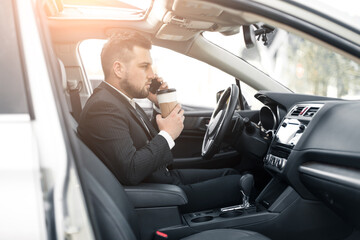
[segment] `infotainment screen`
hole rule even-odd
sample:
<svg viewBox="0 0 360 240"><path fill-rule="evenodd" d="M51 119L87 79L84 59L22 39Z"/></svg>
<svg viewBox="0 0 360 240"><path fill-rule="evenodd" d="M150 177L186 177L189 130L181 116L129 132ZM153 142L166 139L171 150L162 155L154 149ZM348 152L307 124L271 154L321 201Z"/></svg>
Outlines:
<svg viewBox="0 0 360 240"><path fill-rule="evenodd" d="M278 130L276 134L276 141L283 144L295 146L297 143L306 127L303 123L296 119L288 119L286 118L281 125Z"/></svg>

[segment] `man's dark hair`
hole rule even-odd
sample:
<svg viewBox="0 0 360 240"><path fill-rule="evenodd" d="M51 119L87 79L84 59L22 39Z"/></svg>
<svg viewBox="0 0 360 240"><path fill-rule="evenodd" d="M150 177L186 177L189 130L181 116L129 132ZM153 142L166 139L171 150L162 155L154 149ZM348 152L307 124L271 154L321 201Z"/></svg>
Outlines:
<svg viewBox="0 0 360 240"><path fill-rule="evenodd" d="M118 32L110 37L108 41L104 46L101 53L101 58L102 68L106 79L110 74L114 61L119 60L125 62L131 60L133 56L132 53L133 47L136 46L142 47L146 49L151 49L152 44L149 38L140 33L136 31L130 30L125 30Z"/></svg>

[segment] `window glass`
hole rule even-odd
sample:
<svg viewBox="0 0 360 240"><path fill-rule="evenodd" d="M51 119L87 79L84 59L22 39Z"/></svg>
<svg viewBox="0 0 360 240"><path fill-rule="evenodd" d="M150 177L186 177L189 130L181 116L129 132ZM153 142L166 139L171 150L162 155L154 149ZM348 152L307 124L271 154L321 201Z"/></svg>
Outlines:
<svg viewBox="0 0 360 240"><path fill-rule="evenodd" d="M326 15L327 18L335 18L340 21L347 24L360 30L360 12L359 14L360 3L359 1L349 0L344 0L340 1L336 0L293 0L297 5L301 5L313 9Z"/></svg>
<svg viewBox="0 0 360 240"><path fill-rule="evenodd" d="M28 113L28 108L26 100L26 95L24 83L22 67L19 54L18 43L14 21L13 11L11 11L12 6L10 1L1 1L0 10L0 29L3 34L0 35L0 41L2 45L0 49L0 71L1 75L0 84L0 114Z"/></svg>
<svg viewBox="0 0 360 240"><path fill-rule="evenodd" d="M221 90L225 89L235 82L233 77L209 65L197 60L178 53L161 47L153 47L152 52L152 56L154 63L154 69L169 85L169 87L178 89L177 90L178 101L183 104L192 106L213 108L216 103L216 93Z"/></svg>
<svg viewBox="0 0 360 240"><path fill-rule="evenodd" d="M243 96L247 104L250 108L252 110L257 110L261 109L264 105L263 103L258 100L254 97L255 95L258 91L250 86L243 82L241 82L240 85L242 93Z"/></svg>
<svg viewBox="0 0 360 240"><path fill-rule="evenodd" d="M194 107L213 108L216 103L216 93L221 90L225 89L236 82L234 77L219 70L205 63L178 53L171 50L155 46L153 46L151 52L153 60L153 65L154 71L168 83L169 87L177 89L177 94L178 100L181 104ZM101 66L100 53L105 40L86 40L81 44L79 49L86 73L93 86L97 86L104 77ZM250 105L259 109L259 102L253 96L256 91L245 84L242 84L244 96ZM146 101L142 100L142 106L144 106Z"/></svg>
<svg viewBox="0 0 360 240"><path fill-rule="evenodd" d="M79 47L79 51L81 58L81 60L85 69L86 74L92 85L93 89L103 80L104 80L104 75L102 70L101 61L101 54L102 48L106 41L107 40L89 39L91 40L86 40L81 43Z"/></svg>
<svg viewBox="0 0 360 240"><path fill-rule="evenodd" d="M248 49L245 46L242 30L237 34L230 36L225 36L219 33L209 32L204 33L205 37L212 42L221 47L240 57L296 93L308 94L349 99L360 99L360 65L353 61L333 51L315 43L281 29L274 29L276 30L268 35L268 42L266 46L260 41L256 41L255 47Z"/></svg>

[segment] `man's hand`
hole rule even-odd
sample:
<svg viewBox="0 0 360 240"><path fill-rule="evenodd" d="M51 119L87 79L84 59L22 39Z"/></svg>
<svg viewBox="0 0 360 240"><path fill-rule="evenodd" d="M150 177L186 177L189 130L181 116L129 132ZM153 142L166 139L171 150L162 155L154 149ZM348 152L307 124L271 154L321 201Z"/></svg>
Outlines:
<svg viewBox="0 0 360 240"><path fill-rule="evenodd" d="M159 106L158 103L157 99L157 95L152 93L149 91L148 99L152 102L157 106ZM165 82L162 81L164 80L160 77L158 77L156 78L158 82L162 83L160 87L158 88L161 90L168 89L168 84Z"/></svg>
<svg viewBox="0 0 360 240"><path fill-rule="evenodd" d="M183 123L185 118L184 115L184 110L182 109L180 104L177 104L175 108L173 110L166 118L162 118L160 114L159 113L156 117L156 121L158 126L160 130L163 130L167 132L172 138L174 140L179 136L182 131L184 127Z"/></svg>

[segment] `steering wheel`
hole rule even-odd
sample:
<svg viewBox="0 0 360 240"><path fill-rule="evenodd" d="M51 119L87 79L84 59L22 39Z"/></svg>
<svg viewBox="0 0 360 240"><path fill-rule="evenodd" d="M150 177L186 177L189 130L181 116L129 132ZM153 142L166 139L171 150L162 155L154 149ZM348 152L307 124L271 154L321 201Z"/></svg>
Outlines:
<svg viewBox="0 0 360 240"><path fill-rule="evenodd" d="M221 96L213 112L206 131L203 142L202 147L202 157L205 159L210 159L213 155L219 151L222 142L225 134L230 125L236 106L238 102L239 95L239 91L238 87L234 84L233 84L225 90Z"/></svg>

